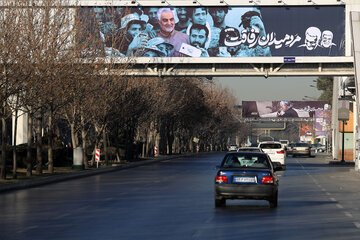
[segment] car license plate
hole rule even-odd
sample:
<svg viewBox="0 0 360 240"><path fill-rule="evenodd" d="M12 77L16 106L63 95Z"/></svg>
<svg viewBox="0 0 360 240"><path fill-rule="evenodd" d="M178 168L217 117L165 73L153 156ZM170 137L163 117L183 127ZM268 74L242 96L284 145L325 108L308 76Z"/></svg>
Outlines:
<svg viewBox="0 0 360 240"><path fill-rule="evenodd" d="M257 181L256 182L256 177L235 177L234 180L234 182L239 183L256 183Z"/></svg>

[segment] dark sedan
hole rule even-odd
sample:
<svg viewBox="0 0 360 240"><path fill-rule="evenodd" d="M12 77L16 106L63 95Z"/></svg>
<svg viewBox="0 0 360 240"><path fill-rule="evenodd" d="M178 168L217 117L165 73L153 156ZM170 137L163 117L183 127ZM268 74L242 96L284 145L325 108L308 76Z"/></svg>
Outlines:
<svg viewBox="0 0 360 240"><path fill-rule="evenodd" d="M274 167L269 157L266 153L248 152L237 152L235 153L227 153L222 161L215 178L215 206L220 207L226 205L226 200L231 199L250 199L265 200L269 201L271 209L277 207L278 203L278 188L279 180L274 171L280 170L280 167Z"/></svg>

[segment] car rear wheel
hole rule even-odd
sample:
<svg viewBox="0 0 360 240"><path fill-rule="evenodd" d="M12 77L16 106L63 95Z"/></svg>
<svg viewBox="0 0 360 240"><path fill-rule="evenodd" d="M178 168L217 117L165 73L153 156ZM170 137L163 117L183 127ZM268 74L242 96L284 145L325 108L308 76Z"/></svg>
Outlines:
<svg viewBox="0 0 360 240"><path fill-rule="evenodd" d="M216 199L215 197L215 207L222 207L226 205L226 199L222 198L220 199Z"/></svg>
<svg viewBox="0 0 360 240"><path fill-rule="evenodd" d="M269 200L270 208L276 208L278 205L278 194L276 191L276 194L271 198L273 199Z"/></svg>

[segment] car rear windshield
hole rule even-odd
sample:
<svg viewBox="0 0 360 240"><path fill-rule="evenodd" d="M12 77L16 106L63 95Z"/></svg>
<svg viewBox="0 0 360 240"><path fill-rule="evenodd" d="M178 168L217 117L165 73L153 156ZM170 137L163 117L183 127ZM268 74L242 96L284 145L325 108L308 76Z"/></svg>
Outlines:
<svg viewBox="0 0 360 240"><path fill-rule="evenodd" d="M298 147L309 147L309 144L305 143L297 143L293 146Z"/></svg>
<svg viewBox="0 0 360 240"><path fill-rule="evenodd" d="M260 145L260 148L265 149L277 149L282 148L281 144L273 143L264 143Z"/></svg>
<svg viewBox="0 0 360 240"><path fill-rule="evenodd" d="M228 155L224 161L222 167L227 168L270 168L270 166L267 158L266 155L250 155L252 154L246 155L239 154L235 155Z"/></svg>
<svg viewBox="0 0 360 240"><path fill-rule="evenodd" d="M242 152L240 151L253 152L261 152L261 150L257 148L241 148L237 151Z"/></svg>

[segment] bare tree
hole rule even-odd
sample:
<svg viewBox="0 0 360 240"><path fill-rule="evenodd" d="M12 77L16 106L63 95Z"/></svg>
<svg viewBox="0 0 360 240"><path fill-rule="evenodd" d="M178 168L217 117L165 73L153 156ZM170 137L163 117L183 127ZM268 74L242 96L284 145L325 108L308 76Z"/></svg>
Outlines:
<svg viewBox="0 0 360 240"><path fill-rule="evenodd" d="M0 44L0 60L1 68L0 91L1 109L0 114L2 125L2 135L1 139L2 145L1 150L2 154L1 163L1 178L6 179L6 134L7 130L6 119L10 117L12 113L8 105L8 98L18 93L21 85L19 82L19 76L18 65L21 58L21 42L18 36L20 18L18 14L18 9L13 8L13 2L6 1L3 8L0 11L0 18L2 23L0 26L0 33L1 37Z"/></svg>

